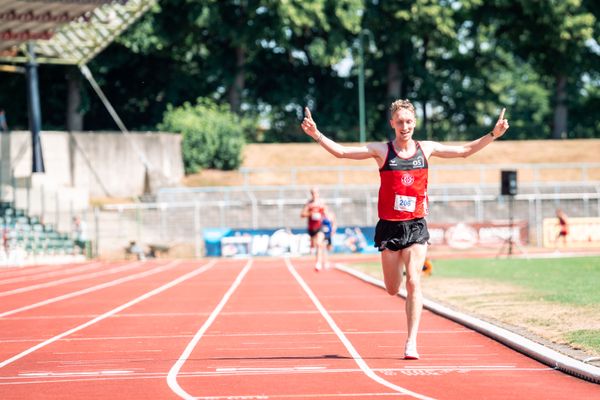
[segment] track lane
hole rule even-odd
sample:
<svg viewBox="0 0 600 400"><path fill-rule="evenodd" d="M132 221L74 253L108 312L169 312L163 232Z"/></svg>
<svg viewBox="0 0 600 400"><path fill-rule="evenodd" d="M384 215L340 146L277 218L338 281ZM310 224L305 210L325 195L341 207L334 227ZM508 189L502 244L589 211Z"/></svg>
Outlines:
<svg viewBox="0 0 600 400"><path fill-rule="evenodd" d="M156 263L157 273L142 275L136 279L104 288L103 289L31 309L0 319L0 367L3 361L31 347L30 340L42 336L42 341L85 323L103 313L151 290L170 280L193 270L195 264L187 264L176 261ZM88 286L104 282L104 278L98 278L88 282ZM66 286L62 290L69 293L70 287Z"/></svg>
<svg viewBox="0 0 600 400"><path fill-rule="evenodd" d="M54 270L55 269L61 269L80 266L79 265L96 262L97 261L84 261L86 262L81 262L58 264L46 264L34 265L23 267L0 267L0 279L4 279L13 277L18 276L22 276L33 275Z"/></svg>
<svg viewBox="0 0 600 400"><path fill-rule="evenodd" d="M198 341L178 372L177 379L186 392L201 399L290 399L415 398L397 393L367 377L337 336L281 260L258 259ZM393 384L433 398L450 400L467 398L520 399L594 398L599 394L597 386L555 371L470 330L424 310L420 338L421 361L401 360L405 333L403 299L389 296L382 290L335 270L315 272L309 259L292 260L297 272L374 373ZM246 263L242 260L219 260L215 267L128 307L40 348L0 370L0 398L4 399L157 398L164 399L179 398L167 384L167 374L202 325L206 322ZM0 351L17 342L21 348L33 346L51 335L42 320L56 320L56 327L74 326L75 321L89 320L113 307L193 270L200 262L187 262L169 271L16 315L8 326L0 319ZM29 324L32 331L13 334L24 323Z"/></svg>
<svg viewBox="0 0 600 400"><path fill-rule="evenodd" d="M420 327L419 342L420 360L403 360L403 347L406 336L404 300L396 296L389 296L382 290L336 270L331 270L321 274L314 274L307 266L311 264L303 260L298 262L299 271L341 328L345 331L359 353L368 358L370 365L391 381L435 398L448 399L482 398L491 399L542 399L593 398L600 393L598 386L554 370L476 332L424 310ZM371 329L375 333L367 335L359 332Z"/></svg>
<svg viewBox="0 0 600 400"><path fill-rule="evenodd" d="M10 387L10 398L23 398L34 393L36 398L66 398L53 396L68 388L68 398L106 398L107 394L116 399L149 398L177 398L166 383L167 372L193 335L198 322L206 319L210 311L241 267L241 262L220 261L216 266L200 274L196 275L94 324L59 340L25 358L9 374L0 369L0 396L5 388ZM180 275L198 267L201 262L188 262L186 267L172 272ZM165 275L159 283L155 279L154 285L166 282L169 277ZM129 289L128 285L120 288L126 293Z"/></svg>
<svg viewBox="0 0 600 400"><path fill-rule="evenodd" d="M288 271L283 260L259 260L251 269L207 331L205 336L196 344L188 359L182 367L178 382L189 396L200 399L319 398L362 398L366 397L387 398L398 398L398 393L380 385L365 376L310 299Z"/></svg>
<svg viewBox="0 0 600 400"><path fill-rule="evenodd" d="M88 262L74 265L55 265L53 269L48 271L44 270L36 272L30 271L16 271L22 273L9 277L0 277L0 291L9 290L14 287L19 288L23 286L23 282L34 283L39 280L49 277L53 277L62 276L95 269L100 269L106 266L108 264L101 262ZM14 284L16 286L8 286Z"/></svg>
<svg viewBox="0 0 600 400"><path fill-rule="evenodd" d="M41 302L49 298L60 296L66 293L85 289L95 284L102 283L131 275L133 271L143 271L160 265L164 265L166 262L149 261L151 262L133 262L106 266L106 268L100 269L93 271L85 271L67 276L54 277L48 277L41 281L37 281L33 284L24 282L19 286L6 290L0 291L0 315L10 310L16 309L32 303Z"/></svg>

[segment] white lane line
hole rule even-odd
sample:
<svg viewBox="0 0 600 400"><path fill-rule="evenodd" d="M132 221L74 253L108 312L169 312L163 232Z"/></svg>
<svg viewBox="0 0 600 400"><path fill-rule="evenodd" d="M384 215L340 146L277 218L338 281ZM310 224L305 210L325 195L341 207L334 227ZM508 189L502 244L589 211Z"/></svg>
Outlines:
<svg viewBox="0 0 600 400"><path fill-rule="evenodd" d="M268 333L260 332L244 332L238 333L216 332L203 335L209 337L246 337L250 338L257 337L297 337L302 338L306 336L330 336L334 337L335 333L328 331L321 332L307 331L291 331L287 332L272 332ZM130 340L155 340L177 338L185 338L193 336L192 331L188 334L168 335L143 335L99 337L83 337L79 338L65 339L73 342L84 341ZM406 334L406 331L388 330L390 331L368 331L345 333L352 335L399 335ZM0 343L36 342L42 339L34 338L4 339L0 338ZM431 331L427 333L434 333L447 334L456 332L437 331L433 332ZM477 334L476 332L471 331L467 332ZM198 316L204 315L199 312Z"/></svg>
<svg viewBox="0 0 600 400"><path fill-rule="evenodd" d="M327 321L331 328L337 335L361 370L370 378L376 382L393 390L399 393L409 395L422 400L432 400L432 398L409 390L400 386L394 384L384 379L375 373L362 358L361 356L344 334L307 284L297 272L288 258L284 258L288 269L312 301L323 317Z"/></svg>
<svg viewBox="0 0 600 400"><path fill-rule="evenodd" d="M65 337L92 325L136 304L160 293L189 279L206 271L214 266L216 259L196 269L183 275L126 303L111 310L87 322L44 341L0 363L0 369L30 354L35 351L59 340ZM179 263L182 261L174 261L171 263Z"/></svg>
<svg viewBox="0 0 600 400"><path fill-rule="evenodd" d="M250 259L238 275L233 283L211 314L201 327L196 333L174 365L171 368L167 376L167 382L169 386L176 394L182 398L190 400L196 399L196 397L192 396L183 389L179 384L177 380L177 377L182 367L204 334L214 321L237 288L251 267L252 265L252 259Z"/></svg>
<svg viewBox="0 0 600 400"><path fill-rule="evenodd" d="M328 368L325 366L299 366L295 367L228 367L216 368L216 373L236 373L240 372L245 373L274 373L272 372L281 373L291 373L299 371L315 371L324 370Z"/></svg>
<svg viewBox="0 0 600 400"><path fill-rule="evenodd" d="M596 384L600 383L600 368L583 362L579 360L553 350L516 333L464 313L457 311L428 299L423 299L423 308L444 318L462 325L499 342L510 348L553 368L576 377L590 381ZM346 273L380 288L385 288L384 282L363 272L350 268L341 264L335 264L335 268ZM401 291L399 295L405 298L407 293Z"/></svg>
<svg viewBox="0 0 600 400"><path fill-rule="evenodd" d="M107 282L73 292L62 295L25 306L16 309L10 310L0 313L0 318L4 317L50 304L99 290L110 287L132 280L144 277L165 271L172 268L177 265L178 262L170 262L168 264L156 267L150 270L130 275ZM51 318L55 319L58 317L53 317Z"/></svg>
<svg viewBox="0 0 600 400"><path fill-rule="evenodd" d="M143 372L139 369L123 370L132 372L125 374L100 374L90 375L70 374L66 371L64 377L59 373L54 373L50 376L18 376L0 377L0 387L7 387L19 385L31 385L53 383L91 382L98 384L109 381L113 382L120 381L139 381L145 379L164 380L167 375L163 372ZM283 379L289 379L289 374L314 375L314 379L319 379L319 374L340 374L347 378L349 374L364 374L359 368L354 369L340 369L281 371L274 371L268 372L264 371L248 372L195 372L181 373L179 377L194 378L205 378L210 379L227 376L244 377L250 379L254 376L263 376L268 375L279 376ZM538 378L540 373L556 373L555 369L549 367L537 368L521 368L505 369L500 367L496 369L478 369L470 370L465 368L453 371L440 369L439 373L474 373L481 372L487 375L492 371L504 372L535 373ZM396 373L408 376L419 375L432 378L431 384L435 385L439 374L427 373L415 373L410 370L400 370ZM278 398L285 396L305 398L319 396L315 394L306 394L284 395L278 394L270 397ZM375 370L382 373L389 373L389 370ZM347 392L339 396L351 396ZM399 396L398 392L394 392L394 396ZM35 371L42 373L44 371Z"/></svg>
<svg viewBox="0 0 600 400"><path fill-rule="evenodd" d="M38 377L60 377L83 376L96 376L119 375L131 374L135 372L131 370L104 370L102 371L92 371L70 372L62 372L58 373L52 372L43 372L27 373L19 374L19 376L28 378L31 377L37 378Z"/></svg>
<svg viewBox="0 0 600 400"><path fill-rule="evenodd" d="M140 265L139 261L121 266L112 268L98 272L89 273L60 279L53 281L22 287L16 289L0 292L0 297L23 293L39 289L51 287L59 285L97 277L116 273L129 270L137 267Z"/></svg>
<svg viewBox="0 0 600 400"><path fill-rule="evenodd" d="M0 268L0 277L3 279L18 277L25 277L50 271L51 270L59 270L62 268L74 267L82 264L80 263L68 263L66 264L53 264L41 266L28 266L25 268L20 267L16 268L7 268L9 269Z"/></svg>
<svg viewBox="0 0 600 400"><path fill-rule="evenodd" d="M36 274L32 276L22 276L4 279L0 280L0 285L5 285L11 283L16 283L26 281L32 281L50 277L63 275L81 272L86 271L90 269L94 269L102 266L103 263L97 262L82 265L68 268L68 266L58 270L40 273Z"/></svg>
<svg viewBox="0 0 600 400"><path fill-rule="evenodd" d="M355 393L341 394L337 393L331 394L327 394L323 393L307 395L276 395L272 398L315 398L319 399L328 398L361 398L380 397L399 396L396 392L392 393ZM211 396L197 397L196 400L265 400L270 398L269 396L261 395L242 395L238 396Z"/></svg>

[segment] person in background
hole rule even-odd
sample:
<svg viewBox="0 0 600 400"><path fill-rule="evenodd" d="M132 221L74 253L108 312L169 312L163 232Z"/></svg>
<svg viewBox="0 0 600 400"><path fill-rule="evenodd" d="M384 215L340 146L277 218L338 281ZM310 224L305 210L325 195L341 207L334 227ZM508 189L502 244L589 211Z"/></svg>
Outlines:
<svg viewBox="0 0 600 400"><path fill-rule="evenodd" d="M4 132L8 132L8 126L4 109L0 109L0 131Z"/></svg>
<svg viewBox="0 0 600 400"><path fill-rule="evenodd" d="M132 255L137 258L136 259L141 261L146 259L146 256L143 249L142 248L136 241L130 241L129 246L126 251L128 255L129 254Z"/></svg>
<svg viewBox="0 0 600 400"><path fill-rule="evenodd" d="M321 229L324 216L326 212L326 205L321 199L317 188L312 188L310 191L310 198L301 211L301 218L307 218L307 231L310 237L310 242L311 254L314 249L316 255L316 259L315 270L319 271L323 267L324 235Z"/></svg>
<svg viewBox="0 0 600 400"><path fill-rule="evenodd" d="M563 248L567 246L567 239L569 232L569 225L568 218L565 212L561 209L557 209L556 212L557 222L559 226L559 231L556 237L555 241L555 245L558 249L559 240L561 240L563 244Z"/></svg>
<svg viewBox="0 0 600 400"><path fill-rule="evenodd" d="M323 260L325 269L328 269L330 266L329 257L329 253L332 249L333 236L336 231L336 221L334 212L327 208L322 221L321 230L323 233Z"/></svg>
<svg viewBox="0 0 600 400"><path fill-rule="evenodd" d="M75 246L78 250L78 254L86 254L87 245L89 240L87 232L87 224L78 216L74 216L72 226L72 238Z"/></svg>

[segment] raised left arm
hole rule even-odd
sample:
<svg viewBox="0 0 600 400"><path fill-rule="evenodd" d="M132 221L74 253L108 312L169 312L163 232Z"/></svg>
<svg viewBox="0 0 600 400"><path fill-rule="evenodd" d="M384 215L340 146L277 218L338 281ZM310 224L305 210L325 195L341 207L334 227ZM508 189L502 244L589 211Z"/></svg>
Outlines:
<svg viewBox="0 0 600 400"><path fill-rule="evenodd" d="M426 148L427 156L434 156L444 158L456 158L461 157L465 158L479 151L499 137L503 136L509 127L507 119L504 120L505 108L503 108L493 130L478 139L464 145L447 145L437 142L423 142Z"/></svg>

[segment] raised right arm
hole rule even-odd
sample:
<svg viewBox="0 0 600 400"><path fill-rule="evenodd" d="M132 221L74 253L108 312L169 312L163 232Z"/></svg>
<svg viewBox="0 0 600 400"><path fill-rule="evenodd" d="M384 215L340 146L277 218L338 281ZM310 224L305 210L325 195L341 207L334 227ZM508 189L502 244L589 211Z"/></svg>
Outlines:
<svg viewBox="0 0 600 400"><path fill-rule="evenodd" d="M312 117L310 110L306 106L305 111L305 117L301 125L302 128L305 133L310 136L326 150L337 158L344 158L357 160L361 160L371 158L375 158L377 162L381 165L386 157L387 147L384 143L373 143L362 146L347 146L341 145L323 135L317 128L316 124Z"/></svg>

